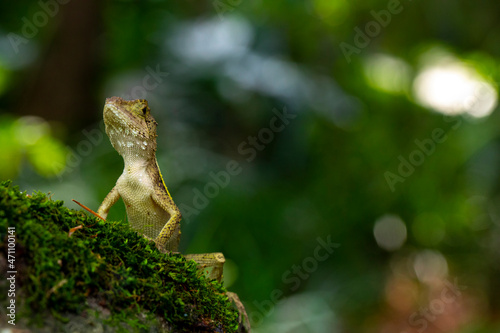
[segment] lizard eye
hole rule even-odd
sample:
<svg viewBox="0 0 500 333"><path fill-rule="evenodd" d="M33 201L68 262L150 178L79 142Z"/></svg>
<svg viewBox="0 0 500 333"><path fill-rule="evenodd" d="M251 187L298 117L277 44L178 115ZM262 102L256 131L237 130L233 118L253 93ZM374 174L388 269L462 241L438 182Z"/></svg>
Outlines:
<svg viewBox="0 0 500 333"><path fill-rule="evenodd" d="M147 113L147 106L144 106L142 109L143 115L146 115Z"/></svg>

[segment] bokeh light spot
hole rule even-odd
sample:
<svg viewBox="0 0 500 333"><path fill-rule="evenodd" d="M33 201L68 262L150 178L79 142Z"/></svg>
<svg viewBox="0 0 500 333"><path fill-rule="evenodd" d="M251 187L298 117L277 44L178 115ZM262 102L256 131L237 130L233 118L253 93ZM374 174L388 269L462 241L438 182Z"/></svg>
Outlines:
<svg viewBox="0 0 500 333"><path fill-rule="evenodd" d="M26 116L18 119L15 127L16 129L16 137L19 142L24 145L31 145L35 144L38 140L45 136L49 134L50 130L48 123L43 119L39 117L31 116Z"/></svg>
<svg viewBox="0 0 500 333"><path fill-rule="evenodd" d="M365 77L367 82L372 88L389 93L397 94L406 93L410 84L411 67L404 60L385 54L376 54L368 57L364 60L363 68Z"/></svg>
<svg viewBox="0 0 500 333"><path fill-rule="evenodd" d="M440 57L432 57L426 63L415 79L413 87L416 100L422 105L433 109L441 113L449 115L454 115L466 113L474 117L479 118L488 116L494 109L497 105L497 93L494 87L478 73L476 69L470 65L456 59L452 57L444 55Z"/></svg>
<svg viewBox="0 0 500 333"><path fill-rule="evenodd" d="M422 282L427 283L431 283L436 281L440 281L444 279L448 273L448 268L447 261L441 253L434 251L430 250L426 250L417 254L414 259L413 265L417 278Z"/></svg>
<svg viewBox="0 0 500 333"><path fill-rule="evenodd" d="M169 41L169 46L173 52L187 61L195 63L211 63L227 59L233 57L240 57L248 51L248 47L253 38L253 31L251 26L247 21L242 18L231 17L222 21L218 19L208 20L184 24L177 30Z"/></svg>
<svg viewBox="0 0 500 333"><path fill-rule="evenodd" d="M349 12L349 4L344 0L313 0L312 6L313 8L314 14L326 22L330 25L335 26L339 25L345 21L348 16Z"/></svg>
<svg viewBox="0 0 500 333"><path fill-rule="evenodd" d="M377 243L380 247L388 251L393 251L399 249L403 245L406 240L407 236L407 231L406 227L404 223L399 216L391 215L384 215L376 221L373 232Z"/></svg>

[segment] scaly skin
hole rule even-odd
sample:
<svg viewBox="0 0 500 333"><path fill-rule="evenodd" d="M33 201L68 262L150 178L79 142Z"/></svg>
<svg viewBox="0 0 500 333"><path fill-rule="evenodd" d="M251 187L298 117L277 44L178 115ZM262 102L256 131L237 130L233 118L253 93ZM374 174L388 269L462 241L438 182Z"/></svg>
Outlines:
<svg viewBox="0 0 500 333"><path fill-rule="evenodd" d="M129 222L133 228L148 238L153 239L160 251L177 251L180 238L180 225L181 215L166 187L156 161L156 122L150 113L147 101L143 100L126 101L118 97L113 97L106 100L103 115L107 133L114 148L123 157L125 166L122 174L117 181L115 186L106 197L98 210L98 214L106 218L110 208L121 197L125 204Z"/></svg>

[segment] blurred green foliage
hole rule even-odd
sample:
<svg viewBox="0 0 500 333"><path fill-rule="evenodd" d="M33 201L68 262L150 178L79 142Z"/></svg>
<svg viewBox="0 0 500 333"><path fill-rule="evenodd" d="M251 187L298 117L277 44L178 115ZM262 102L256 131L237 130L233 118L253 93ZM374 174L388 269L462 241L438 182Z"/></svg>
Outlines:
<svg viewBox="0 0 500 333"><path fill-rule="evenodd" d="M12 33L22 37L24 26L43 10L38 1L0 2L0 67L7 82L0 94L0 109L9 114L0 129L1 152L0 178L11 178L24 189L49 191L68 202L72 197L95 209L113 186L124 166L103 132L101 113L104 98L115 95L147 98L158 126L158 162L176 204L193 209L183 213L181 252L194 253L222 251L229 260L226 280L246 305L257 332L417 332L497 332L500 301L498 237L500 233L499 189L498 96L500 40L498 17L500 3L493 1L367 1L319 0L272 2L225 0L210 2L116 1L98 2L73 0L48 19L26 43L13 44ZM52 130L43 135L54 147L22 145L11 131L31 113L50 121ZM429 319L418 311L436 304L447 280L457 279L467 287L460 297ZM206 188L231 160L237 162L242 171L231 177L228 185L214 187L215 195L206 195ZM340 246L323 261L314 256L318 243L328 238ZM276 111L285 109L296 117L269 137ZM110 219L125 219L124 205L111 211ZM61 169L59 161L67 150L66 170L53 178ZM56 82L81 82L78 89L69 84L57 86ZM385 231L377 238L373 230L377 224ZM83 107L76 99L91 102L92 108ZM66 100L67 109L51 103ZM256 156L245 153L252 146Z"/></svg>
<svg viewBox="0 0 500 333"><path fill-rule="evenodd" d="M35 117L22 117L15 120L7 116L0 118L0 143L3 155L0 161L0 172L5 179L17 177L24 163L27 162L36 173L43 177L52 177L62 173L65 167L67 150L62 143L51 135L49 124L42 119Z"/></svg>

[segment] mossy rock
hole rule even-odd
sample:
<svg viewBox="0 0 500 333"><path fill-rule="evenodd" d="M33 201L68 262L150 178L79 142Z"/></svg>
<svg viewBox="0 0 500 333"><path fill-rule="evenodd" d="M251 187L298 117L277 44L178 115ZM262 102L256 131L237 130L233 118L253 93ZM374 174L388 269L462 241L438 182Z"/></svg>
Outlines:
<svg viewBox="0 0 500 333"><path fill-rule="evenodd" d="M126 222L105 222L87 214L64 207L62 201L53 201L45 194L39 192L29 196L8 181L0 183L0 271L3 276L0 281L0 326L19 329L26 328L34 332L238 332L238 314L226 296L226 291L220 283L206 278L193 261L188 261L180 254L162 254L156 249L154 244L132 230ZM15 327L8 323L7 308L11 299L15 299ZM9 297L10 282L6 278L15 274L15 297ZM10 243L15 243L15 260L8 256Z"/></svg>

